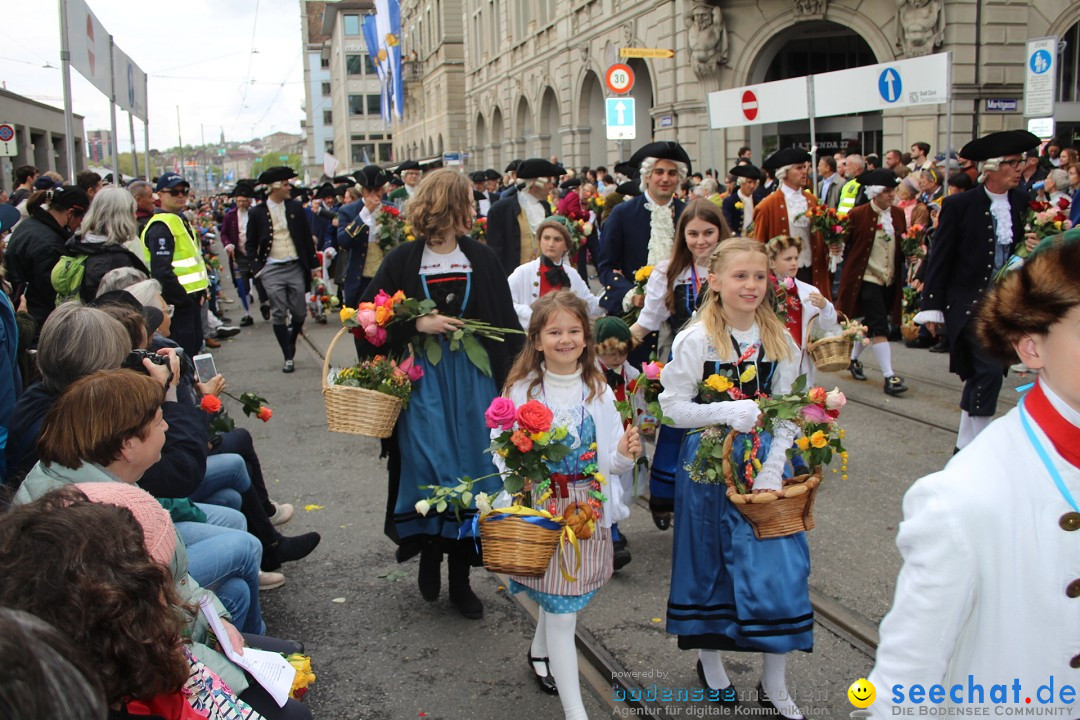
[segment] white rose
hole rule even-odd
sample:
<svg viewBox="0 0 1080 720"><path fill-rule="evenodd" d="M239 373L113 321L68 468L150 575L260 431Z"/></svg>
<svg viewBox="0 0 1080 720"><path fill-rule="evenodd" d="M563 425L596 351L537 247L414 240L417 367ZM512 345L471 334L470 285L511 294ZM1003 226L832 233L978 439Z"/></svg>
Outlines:
<svg viewBox="0 0 1080 720"><path fill-rule="evenodd" d="M593 226L591 222L587 222L583 225L582 230L583 234L587 237L587 236L591 235L593 230Z"/></svg>
<svg viewBox="0 0 1080 720"><path fill-rule="evenodd" d="M847 401L846 397L842 391L840 391L838 387L834 387L834 389L826 394L825 407L829 410L838 410L844 407Z"/></svg>
<svg viewBox="0 0 1080 720"><path fill-rule="evenodd" d="M486 515L492 512L491 498L487 493L481 492L475 496L475 503L477 508L482 516Z"/></svg>
<svg viewBox="0 0 1080 720"><path fill-rule="evenodd" d="M415 509L418 514L425 517L430 510L430 505L428 501L423 499L416 502Z"/></svg>

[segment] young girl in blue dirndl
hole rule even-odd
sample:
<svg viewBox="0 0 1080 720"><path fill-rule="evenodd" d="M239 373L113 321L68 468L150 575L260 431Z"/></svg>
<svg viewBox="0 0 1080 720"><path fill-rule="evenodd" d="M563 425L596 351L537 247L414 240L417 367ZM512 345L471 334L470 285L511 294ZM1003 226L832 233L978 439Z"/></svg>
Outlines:
<svg viewBox="0 0 1080 720"><path fill-rule="evenodd" d="M808 595L809 552L804 533L758 541L751 526L727 499L724 481L700 482L690 477L687 468L694 460L702 434L690 431L683 441L677 464L672 578L667 614L667 631L679 636L679 648L699 650L698 674L706 687L719 692L722 701L732 702L737 697L722 663L721 651L763 652L764 668L759 687L761 702L789 719L802 717L788 692L785 678L786 652L812 649L813 614ZM722 242L710 258L708 289L695 320L675 338L672 361L662 371L661 407L679 428L692 429L724 424L739 433L750 433L761 415L753 397L788 392L798 373L800 353L769 303L769 263L763 243L737 238ZM762 465L753 483L753 493L780 491L789 449L797 431L788 423L777 423L771 438L765 431L755 457ZM732 458L738 473L746 469L741 449L750 448L748 436L739 436ZM698 389L706 381L723 400L705 404Z"/></svg>
<svg viewBox="0 0 1080 720"><path fill-rule="evenodd" d="M424 177L410 203L410 221L419 240L396 247L386 257L360 299L368 302L381 290L391 295L400 289L409 298L430 298L436 302L437 312L409 323L395 322L388 326L388 344L376 347L363 340L359 346L365 355L385 354L397 358L412 353L424 372L383 451L388 455L389 486L385 532L399 547L396 557L400 563L420 554L418 584L424 600L435 601L440 593L442 555L448 556L449 596L461 613L472 620L483 616L483 606L469 586L469 567L482 565L479 542L470 537L459 538L462 525L471 523L474 512L463 512L460 521L452 511L419 513L416 503L432 494L423 485L457 486L463 476L482 477L495 471L488 449L484 412L496 394L521 343L519 335L506 335L503 342L481 340L491 365L491 376L481 371L463 351L451 351L445 335L462 326L461 318L479 319L500 328L519 329L505 275L494 252L466 235L472 224L471 188L465 177L451 170L438 170ZM426 334L438 336L442 356L434 365L424 353L416 353L410 343ZM477 483L476 491L496 492L500 482L495 478Z"/></svg>
<svg viewBox="0 0 1080 720"><path fill-rule="evenodd" d="M701 198L688 203L679 218L670 259L658 263L647 281L644 303L638 318L630 329L639 343L666 324L669 334L665 337L673 337L693 316L704 293L709 256L720 241L731 234L716 205L709 200ZM649 504L656 526L663 530L668 529L674 506L676 465L685 430L670 426L661 426L657 434L657 441L651 467ZM668 359L667 345L661 342L662 361Z"/></svg>
<svg viewBox="0 0 1080 720"><path fill-rule="evenodd" d="M526 345L510 372L505 393L517 407L536 399L553 412L552 428L567 428L564 442L573 450L564 460L549 463L552 496L544 501L533 496L533 504L557 517L566 514L571 503L587 505L600 515L594 521L590 538L578 537L576 551L567 545L556 551L542 577L511 576L510 592L526 592L540 607L536 631L527 657L541 691L559 695L566 720L587 719L581 697L575 639L576 613L584 609L613 573L612 516L620 507L620 487L616 475L629 471L641 450L638 428L631 426L624 431L613 395L597 365L587 304L568 290L560 290L543 296L533 304ZM601 503L589 493L598 491L605 498ZM495 428L490 437L497 437L501 430ZM500 457L496 456L496 463L504 470Z"/></svg>

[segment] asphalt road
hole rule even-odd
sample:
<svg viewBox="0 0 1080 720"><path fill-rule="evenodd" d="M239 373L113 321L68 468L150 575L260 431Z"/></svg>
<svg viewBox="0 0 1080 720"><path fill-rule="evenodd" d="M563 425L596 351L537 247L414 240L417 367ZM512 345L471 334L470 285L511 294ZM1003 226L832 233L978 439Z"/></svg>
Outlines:
<svg viewBox="0 0 1080 720"><path fill-rule="evenodd" d="M396 564L393 545L382 533L387 478L376 439L327 432L320 388L322 361L301 340L295 374L286 375L269 324L259 320L214 353L233 394L254 390L266 397L275 414L269 424L243 417L231 399L224 400L239 423L252 431L273 498L296 505L296 518L282 529L288 534L316 530L323 534L322 544L307 560L285 566L286 586L262 594L270 634L304 641L318 678L306 701L319 719L441 718L449 720L524 717L536 720L563 718L558 699L538 692L524 660L533 630L531 618L491 575L475 570L473 585L487 607L483 621L466 621L444 596L435 604L422 601L416 587L416 561ZM894 345L894 365L912 389L900 399L885 396L870 352L863 355L871 380L857 384L846 374L819 375L818 384L841 387L852 400L842 416L851 457L847 482L828 472L815 506L817 528L810 533L813 589L837 601L850 616L874 627L890 606L900 560L894 542L904 492L916 478L941 468L950 458L958 420L959 380L947 374L947 357ZM663 624L670 570L671 533L658 530L640 506L621 526L630 538L633 558L578 619L626 672L636 673L643 687L697 688L694 655L680 651ZM873 666L869 650L818 624L814 652L790 657L789 684L807 717L846 717L852 709L846 698L847 687ZM758 681L762 660L755 654L730 654L724 659L737 690L752 691ZM631 708L585 692L589 717L632 716ZM308 338L321 350L328 348L338 325L335 318L326 326L306 323ZM711 709L679 702L666 708L668 717L700 716ZM1009 377L1000 410L1011 408L1019 379ZM340 364L353 362L351 342L344 340L333 355ZM240 306L233 304L226 313L238 320Z"/></svg>

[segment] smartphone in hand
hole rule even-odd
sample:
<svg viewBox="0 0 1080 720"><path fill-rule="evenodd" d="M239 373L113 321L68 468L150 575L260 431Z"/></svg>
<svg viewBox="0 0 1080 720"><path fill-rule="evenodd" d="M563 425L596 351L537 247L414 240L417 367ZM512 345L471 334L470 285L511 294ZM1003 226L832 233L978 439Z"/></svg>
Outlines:
<svg viewBox="0 0 1080 720"><path fill-rule="evenodd" d="M198 381L203 383L207 382L217 375L216 364L212 355L208 353L196 355L192 358L194 363Z"/></svg>

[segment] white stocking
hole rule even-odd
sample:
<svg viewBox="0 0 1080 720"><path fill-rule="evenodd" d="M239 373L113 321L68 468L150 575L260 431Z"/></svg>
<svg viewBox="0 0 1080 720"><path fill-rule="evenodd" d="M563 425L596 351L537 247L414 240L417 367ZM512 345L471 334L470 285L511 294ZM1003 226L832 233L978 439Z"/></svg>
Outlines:
<svg viewBox="0 0 1080 720"><path fill-rule="evenodd" d="M872 343L872 351L882 371L884 377L888 378L894 375L891 359L891 350L888 342Z"/></svg>
<svg viewBox="0 0 1080 720"><path fill-rule="evenodd" d="M701 662L705 677L707 683L711 689L719 690L727 688L731 683L723 664L721 652L714 650L699 650L699 661Z"/></svg>
<svg viewBox="0 0 1080 720"><path fill-rule="evenodd" d="M546 632L546 623L547 613L541 608L539 611L536 628L530 651L532 658L543 658L548 656ZM548 676L547 662L533 662L531 663L537 675L542 676Z"/></svg>
<svg viewBox="0 0 1080 720"><path fill-rule="evenodd" d="M866 346L862 342L856 341L853 346L853 348L850 356L852 361L857 361L862 353Z"/></svg>
<svg viewBox="0 0 1080 720"><path fill-rule="evenodd" d="M785 671L786 667L786 654L779 654L763 653L763 663L762 686L768 698L783 716L791 719L800 718L802 714L789 694L786 685Z"/></svg>
<svg viewBox="0 0 1080 720"><path fill-rule="evenodd" d="M566 720L588 720L582 700L578 672L578 661L575 642L576 613L546 613L545 627L548 653L550 658L550 668L558 689Z"/></svg>

